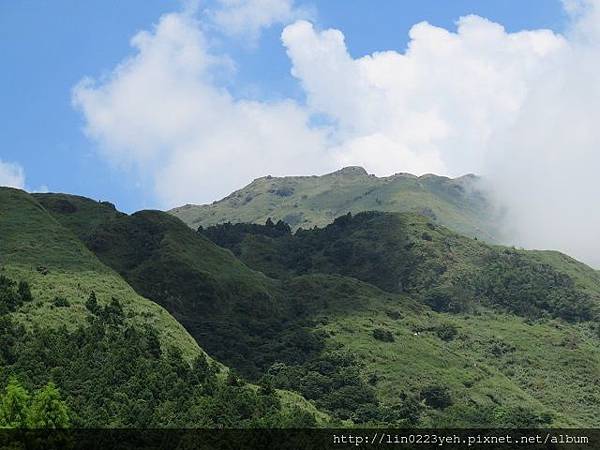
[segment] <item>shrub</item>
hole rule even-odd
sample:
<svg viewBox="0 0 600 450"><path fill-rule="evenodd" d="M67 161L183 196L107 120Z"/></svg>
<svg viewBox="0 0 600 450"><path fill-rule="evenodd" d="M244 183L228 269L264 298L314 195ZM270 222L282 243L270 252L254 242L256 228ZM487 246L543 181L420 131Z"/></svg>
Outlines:
<svg viewBox="0 0 600 450"><path fill-rule="evenodd" d="M514 346L500 340L494 340L491 344L489 349L490 353L496 357L502 356L506 354L514 352L516 350Z"/></svg>
<svg viewBox="0 0 600 450"><path fill-rule="evenodd" d="M381 328L377 328L373 330L373 337L377 340L384 342L394 342L395 340L394 335L388 330L386 330Z"/></svg>
<svg viewBox="0 0 600 450"><path fill-rule="evenodd" d="M18 292L23 302L28 302L33 300L33 298L31 292L30 287L27 281L20 281L18 285Z"/></svg>
<svg viewBox="0 0 600 450"><path fill-rule="evenodd" d="M445 409L453 403L450 393L447 387L435 385L431 385L424 388L420 391L421 397L425 402L427 406L437 409Z"/></svg>
<svg viewBox="0 0 600 450"><path fill-rule="evenodd" d="M59 307L69 307L70 305L70 303L66 298L62 297L55 297L54 301L53 302L54 306Z"/></svg>
<svg viewBox="0 0 600 450"><path fill-rule="evenodd" d="M387 310L386 313L387 316L394 320L399 320L403 318L403 314L398 311L394 310Z"/></svg>
<svg viewBox="0 0 600 450"><path fill-rule="evenodd" d="M444 312L457 313L462 312L466 309L465 302L458 296L458 292L454 289L441 287L439 288L432 289L425 294L424 301L431 309L437 312Z"/></svg>
<svg viewBox="0 0 600 450"><path fill-rule="evenodd" d="M454 325L447 323L440 325L435 329L435 331L438 337L444 341L449 341L453 340L456 336L458 332L457 328Z"/></svg>
<svg viewBox="0 0 600 450"><path fill-rule="evenodd" d="M99 312L99 307L96 296L94 291L92 290L85 304L85 305L89 312L95 315Z"/></svg>

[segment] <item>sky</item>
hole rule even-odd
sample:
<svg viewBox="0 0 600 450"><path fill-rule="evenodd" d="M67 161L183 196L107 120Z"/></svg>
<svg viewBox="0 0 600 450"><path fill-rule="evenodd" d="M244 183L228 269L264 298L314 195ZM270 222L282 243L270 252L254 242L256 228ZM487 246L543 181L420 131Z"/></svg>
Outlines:
<svg viewBox="0 0 600 450"><path fill-rule="evenodd" d="M401 172L457 176L472 172L482 175L489 190L506 212L506 234L512 243L528 247L560 249L600 265L600 245L589 245L600 223L600 211L592 207L599 192L596 173L600 164L597 146L600 141L600 0L377 0L208 0L104 0L82 2L77 0L0 0L0 138L0 183L36 191L68 192L110 201L126 212L147 208L167 209L186 203L209 203L261 176L323 174L348 165L359 165L380 176Z"/></svg>

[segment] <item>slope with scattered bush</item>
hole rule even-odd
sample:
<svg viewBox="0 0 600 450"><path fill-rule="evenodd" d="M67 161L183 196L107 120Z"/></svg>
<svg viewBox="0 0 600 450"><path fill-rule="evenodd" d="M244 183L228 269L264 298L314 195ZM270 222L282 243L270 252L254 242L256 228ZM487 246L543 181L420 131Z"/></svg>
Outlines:
<svg viewBox="0 0 600 450"><path fill-rule="evenodd" d="M73 203L86 204L86 213L98 219L93 221L77 215L78 209L61 197L46 196L45 200L67 217L74 232L59 223L34 197L20 190L0 188L0 400L2 404L19 405L19 410L0 408L0 426L17 427L249 427L312 426L328 418L299 396L275 390L270 386L259 387L247 384L237 375L208 357L184 328L165 309L138 294L112 269L102 263L76 235L89 222L91 229L106 220L120 216L108 205L75 198ZM57 399L41 406L37 395L28 399L28 392ZM48 414L41 415L36 412L43 406Z"/></svg>
<svg viewBox="0 0 600 450"><path fill-rule="evenodd" d="M296 391L338 419L356 423L431 426L595 426L599 421L594 413L600 393L595 380L600 367L599 337L594 320L598 284L581 269L578 278L570 274L578 264L559 266L543 255L484 245L479 241L463 238L421 216L368 213L342 217L325 229L298 232L293 236L286 224L252 225L227 225L195 234L179 222L157 211L113 218L84 237L89 247L95 249L101 260L114 267L141 293L163 305L180 319L209 353L263 384ZM207 237L230 249L232 253L213 245ZM573 300L583 308L565 308ZM60 222L62 213L53 212Z"/></svg>

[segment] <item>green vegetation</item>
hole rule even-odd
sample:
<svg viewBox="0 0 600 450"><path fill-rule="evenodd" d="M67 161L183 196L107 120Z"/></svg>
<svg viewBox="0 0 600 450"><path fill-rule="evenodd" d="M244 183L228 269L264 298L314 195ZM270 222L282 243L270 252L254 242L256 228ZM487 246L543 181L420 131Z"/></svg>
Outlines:
<svg viewBox="0 0 600 450"><path fill-rule="evenodd" d="M305 330L311 326L309 319L296 319L293 305L283 301L282 288L279 283L247 268L227 251L216 246L205 238L200 237L177 219L161 212L145 211L133 215L117 218L94 230L85 240L102 261L116 270L142 295L167 308L197 340L207 352L222 362L239 370L245 376L257 381L271 364L277 361L300 362L304 357L320 350L322 343Z"/></svg>
<svg viewBox="0 0 600 450"><path fill-rule="evenodd" d="M594 320L600 284L594 271L568 258L491 246L461 236L433 222L431 218L410 214L368 213L342 216L324 229L292 231L285 223L221 225L194 232L163 212L149 211L111 218L80 236L102 261L119 271L138 292L164 306L178 318L210 354L261 385L266 392L278 387L296 391L344 424L443 426L596 426L600 389L594 381L600 370L599 336ZM68 226L64 213L51 211L56 219ZM214 246L207 237L232 251Z"/></svg>
<svg viewBox="0 0 600 450"><path fill-rule="evenodd" d="M463 237L433 223L422 216L373 212L338 217L333 223L322 229L300 230L293 234L283 223L262 225L252 224L225 224L198 230L201 234L229 249L248 265L273 277L284 279L306 273L320 273L337 274L356 278L393 293L405 293L420 298L436 312L471 312L482 306L489 306L533 319L550 316L573 322L595 319L600 291L600 284L595 277L585 277L586 283L577 284L575 279L551 260L544 262L538 253L532 256L529 252L493 246Z"/></svg>
<svg viewBox="0 0 600 450"><path fill-rule="evenodd" d="M281 224L225 224L200 230L201 234L228 248L250 266L279 279L313 299L322 298L321 309L315 312L316 331L325 335L328 347L342 346L364 362L363 377L376 379L375 387L381 407L392 405L398 409L397 399L419 398L419 424L442 426L496 426L589 425L597 422L592 412L600 397L593 380L600 367L596 321L600 286L596 272L566 257L492 246L460 236L432 223L426 218L408 214L363 213L343 216L325 228L291 233ZM423 396L429 385L447 392L452 401L443 408L437 408ZM387 293L354 283L344 289L341 275L357 278L378 286ZM322 273L329 273L337 278L320 279ZM330 287L333 283L341 283L336 292ZM570 398L565 392L578 393Z"/></svg>
<svg viewBox="0 0 600 450"><path fill-rule="evenodd" d="M412 212L427 216L431 220L462 234L492 242L499 241L499 231L495 224L495 215L480 188L477 177L470 175L454 179L429 175L418 177L408 174L397 174L389 177L379 178L358 167L348 167L333 173L321 176L286 177L280 178L269 176L257 179L249 185L210 205L186 205L169 211L194 229L230 222L235 223L255 223L264 224L268 217L289 223L293 230L300 228L309 229L315 226L323 227L329 224L336 218L349 212L354 214L365 211Z"/></svg>
<svg viewBox="0 0 600 450"><path fill-rule="evenodd" d="M53 202L62 213L75 220L70 223L73 232L58 222L31 196L21 191L2 188L0 194L0 385L7 387L0 403L10 405L8 417L3 409L0 426L17 427L229 427L286 427L313 426L329 419L298 395L278 390L266 391L238 379L232 384L228 369L206 356L187 332L166 310L137 294L118 274L98 260L75 234L86 223L66 201ZM92 201L77 198L79 202L87 203L86 214L95 214ZM99 213L96 217L107 219L112 215ZM104 204L98 204L99 208L111 208Z"/></svg>
<svg viewBox="0 0 600 450"><path fill-rule="evenodd" d="M8 188L0 188L0 262L1 274L14 280L20 280L28 286L20 288L28 291L36 301L26 303L14 313L14 319L29 329L36 326L54 328L66 326L69 330L86 321L85 301L91 290L103 298L115 297L121 301L129 321L141 326L148 324L153 325L159 332L161 343L166 346L174 346L181 349L187 359L192 360L201 352L196 342L168 312L154 303L140 296L113 270L101 263L71 231L58 223L34 197L22 191ZM58 297L60 305L64 300L69 303L69 307L58 307L55 302ZM88 200L92 204L98 203Z"/></svg>
<svg viewBox="0 0 600 450"><path fill-rule="evenodd" d="M84 428L115 427L259 427L315 426L317 422L313 414L298 404L284 408L276 390L256 389L230 374L223 378L220 367L201 354L190 364L184 359L180 350L174 347L163 350L156 330L150 326L142 328L126 324L126 319L120 302L114 298L102 307L93 301L87 301L90 309L86 322L72 332L63 327L55 330L36 327L30 332L15 323L7 312L0 317L1 368L0 379L6 381L6 392L0 399L0 426L12 428L63 428L71 425ZM14 297L13 283L5 278L1 289L3 301ZM15 378L39 389L33 398ZM66 393L64 402L54 382ZM96 299L92 292L89 299Z"/></svg>
<svg viewBox="0 0 600 450"><path fill-rule="evenodd" d="M0 428L43 428L47 429L66 428L70 425L69 412L68 407L62 399L59 392L54 383L50 382L42 388L33 396L12 376L8 382L4 394L0 396Z"/></svg>

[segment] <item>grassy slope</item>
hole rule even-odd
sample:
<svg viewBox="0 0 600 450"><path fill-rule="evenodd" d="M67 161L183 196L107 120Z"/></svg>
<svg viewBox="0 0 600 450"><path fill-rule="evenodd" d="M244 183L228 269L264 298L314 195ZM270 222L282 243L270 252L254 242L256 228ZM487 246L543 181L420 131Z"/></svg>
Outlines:
<svg viewBox="0 0 600 450"><path fill-rule="evenodd" d="M357 354L366 367L366 372L378 374L377 391L383 401L393 405L404 394L415 392L430 384L449 386L455 404L443 412L429 410L421 424L437 426L482 426L491 416L520 407L542 414L551 413L553 426L597 426L600 422L596 413L600 400L600 389L597 383L600 372L600 355L598 338L586 325L572 326L556 321L529 323L516 316L489 312L479 315L449 314L437 313L417 307L409 299L383 295L371 295L363 297L362 310L349 313L344 302L329 305L320 328L330 335L330 345L340 344ZM460 330L458 336L448 343L440 339L434 329L442 324L452 324ZM381 342L374 339L372 333L376 327L391 331L395 337L395 342ZM499 343L513 349L504 354L498 355L492 352ZM391 311L399 312L402 318L394 319L387 314Z"/></svg>
<svg viewBox="0 0 600 450"><path fill-rule="evenodd" d="M299 266L306 268L305 272L325 272L351 275L379 285L390 292L384 292L358 283L332 294L331 282L348 283L347 278L335 276L318 283L324 275L305 275L292 279L298 290L309 296L327 298L327 306L316 321L329 335L330 345L340 344L358 354L366 364L367 371L379 373L378 392L390 404L404 392L415 391L428 384L441 382L448 385L459 400L443 414L433 413L429 418L431 424L452 425L477 424L483 411L498 415L505 409L520 406L536 411L552 413L556 425L574 425L597 426L599 422L594 412L600 403L600 362L599 339L594 322L570 324L560 320L548 319L534 321L484 307L476 308L475 314L451 314L434 312L403 295L394 294L400 278L404 289L417 300L419 291L435 285L466 284L477 276L480 269L503 254L504 249L460 236L443 227L432 225L427 218L410 214L396 215L373 214L356 219L346 226L340 225L304 233L302 237L273 239L258 233L249 234L231 248L250 266L283 278L295 275ZM512 250L533 267L549 264L554 270L571 275L575 282L574 289L587 292L596 304L600 295L600 282L597 272L565 255L554 252L532 252ZM434 329L442 324L453 324L459 331L458 336L448 343L440 339ZM397 337L394 343L376 341L372 335L374 328L388 329ZM353 251L343 253L338 261L336 250L348 248L340 242L352 244ZM282 267L288 261L281 253L291 254L292 271ZM308 255L310 262L305 264L295 253ZM395 320L388 315L391 310L402 317ZM290 240L298 239L302 244L290 245Z"/></svg>
<svg viewBox="0 0 600 450"><path fill-rule="evenodd" d="M179 348L188 361L203 352L193 337L163 307L139 295L112 269L101 262L81 241L89 228L95 229L109 220L125 216L117 212L111 204L93 202L87 198L57 194L40 194L30 195L20 190L0 188L0 265L4 274L16 280L26 280L30 283L35 302L26 304L12 315L25 326L60 327L74 328L84 322L87 312L84 304L90 292L94 290L101 304L116 296L121 302L129 320L138 325L151 324L157 329L163 345ZM297 394L279 390L279 394L284 410L299 407L315 415L317 423L324 424L331 419ZM53 302L55 297L65 297L70 303L69 307L54 307ZM60 216L65 226L58 222L45 207L63 212ZM39 265L48 269L48 274L43 275L36 270ZM219 253L229 255L227 251L211 245ZM76 211L69 209L76 204Z"/></svg>
<svg viewBox="0 0 600 450"><path fill-rule="evenodd" d="M527 253L531 258L545 264L550 264L558 270L567 274L573 278L578 286L593 294L600 295L600 271L594 269L574 259L569 256L557 251L531 250L533 251L521 251Z"/></svg>
<svg viewBox="0 0 600 450"><path fill-rule="evenodd" d="M201 310L205 324L226 325L222 320L247 322L257 310L270 315L285 302L301 303L312 319L313 329L326 332L326 347L333 348L340 346L357 354L364 363L363 376L376 373L379 379L376 386L379 399L392 405L405 393L417 392L430 383L448 385L455 403L443 412L428 408L422 419L422 425L483 425L492 417L501 416L521 407L539 414L550 413L555 425L599 426L600 422L595 412L600 402L600 354L597 335L589 323L573 325L557 320L532 321L484 308L473 314L450 314L434 312L406 294L383 291L371 285L340 275L309 274L285 279L283 285L247 268L226 251L216 248L178 223L158 212L143 212L129 217L120 217L110 225L97 228L85 238L92 246L95 238L101 243L111 237L112 245L99 252L103 259L139 281L138 289L144 289L155 278L170 278L168 269L175 266L187 285L199 279L206 280L194 288L196 292L177 291L166 306L171 309L179 305L182 317L194 318ZM422 256L412 277L423 284L441 260L447 267L441 278L461 280L473 272L493 248L457 235L442 227L431 227L426 218L406 214L396 223L372 223L362 230L355 230L355 239L362 236L378 252L395 248L389 242L412 242L412 250ZM579 263L554 253L534 252L531 257L560 267L572 273L578 285L593 293L599 292L595 273ZM162 229L159 247L153 247L143 260L130 265L128 252L136 253L147 239L142 237L136 245L135 236L148 227ZM274 257L271 242L256 237L243 259L252 266L264 262L254 246ZM441 324L453 324L460 332L449 343L439 338L435 329ZM206 305L203 296L212 283L220 292L213 300L226 312L222 315ZM372 333L375 328L385 328L395 334L395 341L387 343L375 340ZM239 299L249 292L267 294L250 307ZM232 346L229 353L231 364L236 368L236 359L230 355L238 352L242 360L257 355L244 352L244 348ZM317 265L321 270L328 265L323 253L316 252ZM76 224L77 219L54 212L62 222ZM231 296L232 283L242 287ZM384 258L388 263L394 258L387 253ZM385 234L389 241L377 242ZM157 261L163 270L156 272ZM432 240L423 239L425 231ZM194 299L204 304L194 306Z"/></svg>
<svg viewBox="0 0 600 450"><path fill-rule="evenodd" d="M135 323L151 323L160 330L162 343L180 348L190 360L201 351L195 341L185 330L166 310L137 294L119 275L99 261L77 238L71 231L61 225L30 195L22 191L0 187L0 262L3 272L13 279L26 280L30 283L36 301L21 308L15 315L27 326L57 327L63 325L73 328L85 320L85 302L90 292L95 291L101 303L110 301L113 296L121 301L127 313ZM72 305L67 308L56 308L53 304L54 297L65 297ZM48 269L48 275L43 275L36 270L39 265Z"/></svg>
<svg viewBox="0 0 600 450"><path fill-rule="evenodd" d="M491 242L498 240L498 231L493 224L493 215L480 193L474 188L477 178L469 176L453 179L431 175L416 177L407 173L383 178L368 175L362 168L351 167L323 176L301 177L263 177L223 199L210 205L187 205L169 211L193 228L227 222L264 223L268 217L288 223L295 229L299 227L308 228L325 226L335 218L348 212L356 213L361 211L374 210L392 212L424 212L436 218L437 222L468 236L476 236Z"/></svg>
<svg viewBox="0 0 600 450"><path fill-rule="evenodd" d="M122 215L108 219L101 225L94 224L86 233L80 233L80 237L98 256L103 262L117 271L142 295L151 299L167 309L209 353L225 364L238 368L248 377L258 378L259 374L253 368L257 354L271 352L281 335L286 333L286 319L289 315L290 305L284 302L280 283L248 268L228 251L219 247L190 229L178 219L160 211L141 211L130 216ZM76 228L78 223L86 223L86 216L98 217L91 210L94 202L76 197L70 197L74 212L54 209L52 197L39 198L62 224Z"/></svg>

